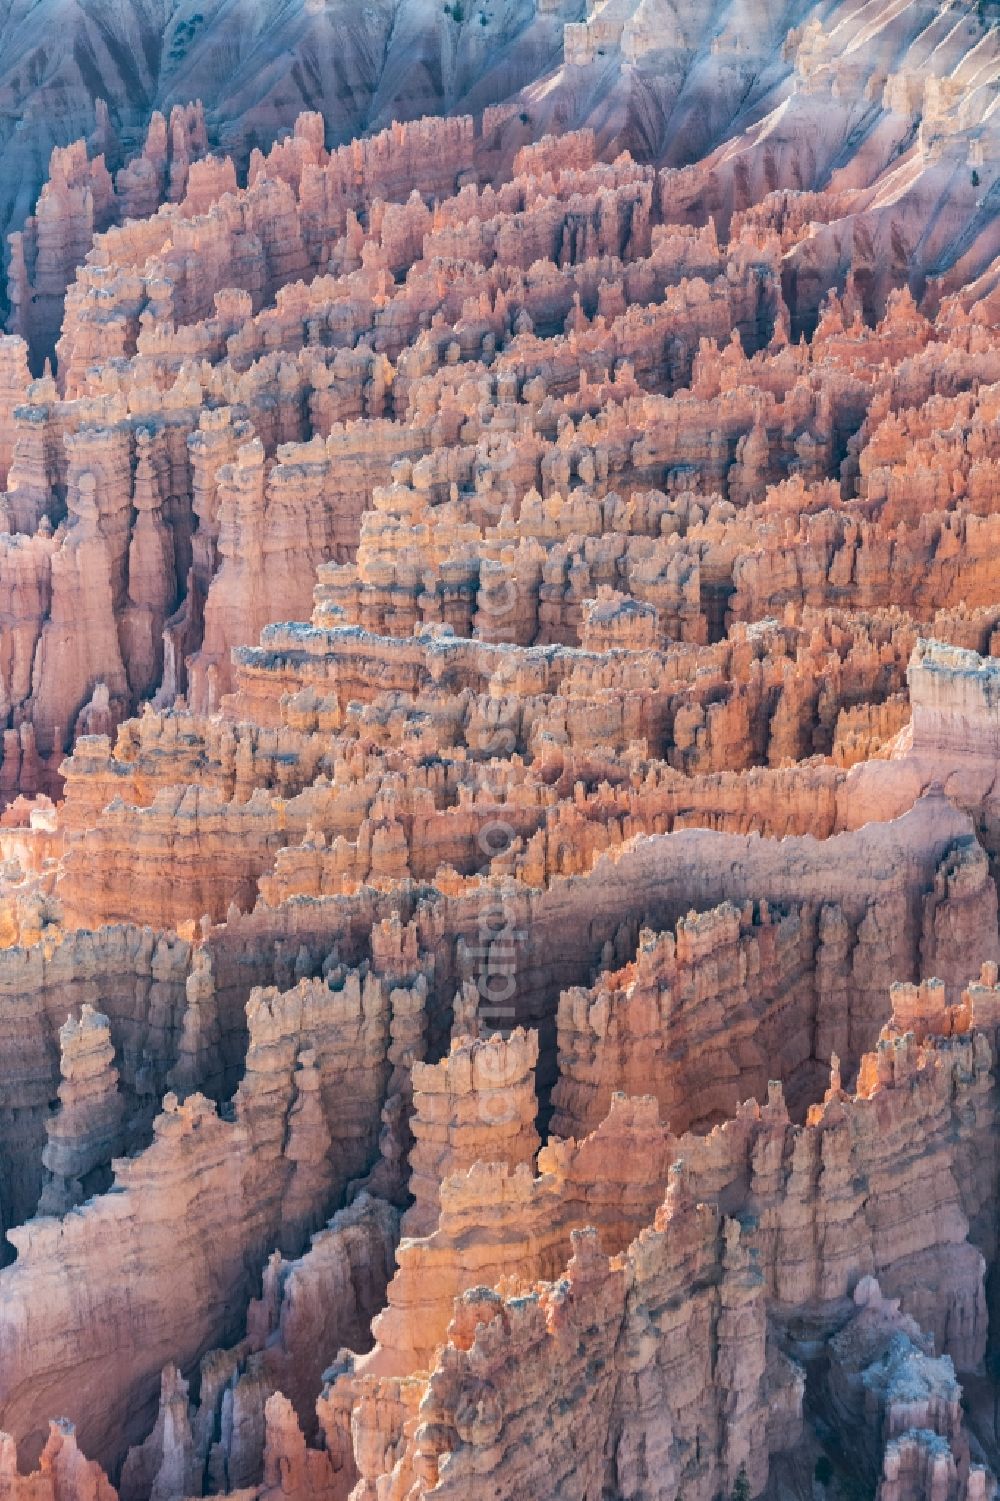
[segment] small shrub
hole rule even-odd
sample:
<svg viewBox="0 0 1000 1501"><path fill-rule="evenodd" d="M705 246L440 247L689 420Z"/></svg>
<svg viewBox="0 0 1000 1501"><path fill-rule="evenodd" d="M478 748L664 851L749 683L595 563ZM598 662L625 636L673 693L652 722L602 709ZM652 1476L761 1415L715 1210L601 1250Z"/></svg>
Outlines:
<svg viewBox="0 0 1000 1501"><path fill-rule="evenodd" d="M825 1487L829 1485L833 1477L833 1467L829 1458L825 1455L821 1455L816 1462L814 1473L815 1480L821 1485Z"/></svg>

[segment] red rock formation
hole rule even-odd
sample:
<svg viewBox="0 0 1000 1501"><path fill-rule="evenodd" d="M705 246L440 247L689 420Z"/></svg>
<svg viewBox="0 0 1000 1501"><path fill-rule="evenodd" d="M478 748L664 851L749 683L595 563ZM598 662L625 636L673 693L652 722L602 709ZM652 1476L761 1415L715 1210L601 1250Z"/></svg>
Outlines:
<svg viewBox="0 0 1000 1501"><path fill-rule="evenodd" d="M414 1202L403 1217L402 1232L411 1238L431 1233L438 1219L438 1188L446 1179L460 1174L479 1162L504 1162L513 1168L522 1163L532 1165L540 1144L533 1123L537 1107L533 1074L538 1055L537 1038L518 1029L505 1039L498 1035L482 1040L456 1039L447 1058L437 1065L415 1062L413 1070L413 1114L410 1127L415 1141L410 1156L410 1191Z"/></svg>
<svg viewBox="0 0 1000 1501"><path fill-rule="evenodd" d="M54 148L49 168L49 176L32 217L28 219L23 230L11 235L11 269L9 277L10 331L27 339L38 354L47 355L52 351L61 323L63 294L76 266L83 260L95 233L105 228L113 216L113 185L102 155L90 162L84 141L78 141L68 148Z"/></svg>
<svg viewBox="0 0 1000 1501"><path fill-rule="evenodd" d="M190 1402L187 1387L174 1366L164 1368L157 1424L142 1445L129 1451L121 1474L121 1498L176 1494L201 1495L223 1484L232 1489L266 1480L271 1442L269 1410L275 1393L289 1394L296 1420L310 1437L315 1430L315 1405L325 1369L343 1345L362 1346L368 1338L367 1323L385 1292L397 1233L397 1216L386 1204L363 1197L334 1217L301 1258L285 1263L276 1252L265 1269L262 1297L249 1306L246 1338L229 1351L210 1351L201 1361L198 1402Z"/></svg>
<svg viewBox="0 0 1000 1501"><path fill-rule="evenodd" d="M282 65L259 68L256 147L212 103L154 115L143 146L102 111L90 142L65 149L11 256L15 335L0 344L0 1213L9 1248L0 1263L0 1488L25 1501L114 1501L172 1501L227 1492L266 1501L415 1501L422 1496L700 1501L750 1495L876 1492L886 1501L990 1501L999 1254L997 1196L999 610L995 582L1000 353L990 157L994 35L972 5L854 6L717 7L707 48L703 16L681 2L667 25L646 0L428 11L402 0L391 36L373 9L311 5L259 21L261 42L302 21L290 56L338 57L340 104L381 125L402 57L413 114L432 75L469 114L404 122L349 144L326 107L272 146ZM204 14L171 20L169 56L217 68L212 0ZM357 70L360 35L379 75L377 90Z"/></svg>
<svg viewBox="0 0 1000 1501"><path fill-rule="evenodd" d="M235 1336L245 1315L255 1270L286 1224L286 1204L300 1217L319 1220L349 1179L372 1161L384 1088L389 1006L379 981L350 972L333 991L325 980L305 981L285 995L257 991L250 997L248 1071L237 1094L233 1119L222 1119L205 1096L193 1094L182 1104L167 1094L151 1146L136 1158L116 1162L115 1189L64 1220L38 1219L10 1232L19 1256L6 1275L26 1292L15 1299L20 1312L4 1327L0 1411L5 1428L13 1425L28 1455L34 1445L38 1412L55 1404L73 1417L87 1447L110 1459L144 1436L165 1362L189 1365L220 1341ZM296 1099L295 1061L311 1046L317 1067L326 1130L308 1158L304 1133L293 1128ZM73 1326L78 1355L64 1365L65 1382L56 1392L47 1376L53 1351ZM106 1372L100 1386L76 1380L75 1362L100 1360ZM25 1284L41 1278L49 1289L41 1305ZM205 1296L212 1284L228 1289L222 1302ZM317 1198L309 1205L304 1198L303 1168ZM93 1248L105 1244L96 1286ZM365 1087L347 1085L359 1069ZM320 1157L330 1154L331 1170L321 1171ZM174 1341L183 1327L183 1351Z"/></svg>
<svg viewBox="0 0 1000 1501"><path fill-rule="evenodd" d="M108 1186L110 1165L122 1148L124 1100L117 1090L118 1080L108 1019L84 1004L78 1023L71 1016L60 1032L61 1055L60 1066L59 1110L46 1124L48 1140L41 1159L47 1172L37 1212L41 1215L61 1216L99 1187Z"/></svg>

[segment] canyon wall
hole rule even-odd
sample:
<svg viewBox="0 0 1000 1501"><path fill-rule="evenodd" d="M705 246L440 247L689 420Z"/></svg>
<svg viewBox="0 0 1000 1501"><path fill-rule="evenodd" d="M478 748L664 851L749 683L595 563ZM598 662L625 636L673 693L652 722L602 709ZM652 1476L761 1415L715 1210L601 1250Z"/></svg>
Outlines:
<svg viewBox="0 0 1000 1501"><path fill-rule="evenodd" d="M993 1501L997 1486L998 1212L1000 605L996 583L1000 393L992 102L1000 61L993 5L718 4L707 40L704 7L633 0L374 6L297 2L279 12L127 13L131 76L90 7L1 83L9 99L62 100L16 206L0 175L0 223L11 226L8 330L0 346L0 1485L13 1501L400 1501L488 1494L498 1500ZM10 173L40 128L29 110ZM95 71L116 87L89 113ZM30 42L40 21L0 21Z"/></svg>

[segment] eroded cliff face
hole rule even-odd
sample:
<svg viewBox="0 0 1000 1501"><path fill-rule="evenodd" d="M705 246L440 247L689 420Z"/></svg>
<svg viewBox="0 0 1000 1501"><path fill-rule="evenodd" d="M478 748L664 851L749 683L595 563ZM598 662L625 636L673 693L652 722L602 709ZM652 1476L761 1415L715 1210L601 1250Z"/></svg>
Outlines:
<svg viewBox="0 0 1000 1501"><path fill-rule="evenodd" d="M991 147L1000 44L992 4L911 5L687 3L309 4L274 11L128 12L138 54L93 53L122 84L75 144L60 142L33 214L19 210L0 363L0 1492L14 1501L175 1501L234 1493L249 1501L696 1501L765 1496L771 1501L993 1501L998 1470L1000 877L1000 359ZM93 6L51 41L65 65L62 121L94 83L82 41L101 20Z"/></svg>

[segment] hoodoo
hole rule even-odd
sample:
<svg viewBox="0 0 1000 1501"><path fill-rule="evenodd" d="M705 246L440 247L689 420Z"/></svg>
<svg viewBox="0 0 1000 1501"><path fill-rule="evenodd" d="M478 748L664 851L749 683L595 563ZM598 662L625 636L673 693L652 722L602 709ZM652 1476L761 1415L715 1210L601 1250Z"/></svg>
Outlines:
<svg viewBox="0 0 1000 1501"><path fill-rule="evenodd" d="M1000 671L1000 6L992 0L447 0L292 0L284 6L45 0L0 14L0 229L6 237L0 345L0 1499L10 1501L906 1501L995 1501L1000 1477Z"/></svg>

